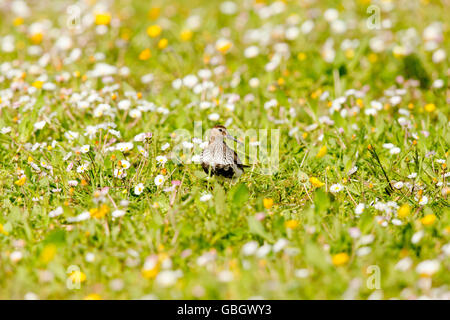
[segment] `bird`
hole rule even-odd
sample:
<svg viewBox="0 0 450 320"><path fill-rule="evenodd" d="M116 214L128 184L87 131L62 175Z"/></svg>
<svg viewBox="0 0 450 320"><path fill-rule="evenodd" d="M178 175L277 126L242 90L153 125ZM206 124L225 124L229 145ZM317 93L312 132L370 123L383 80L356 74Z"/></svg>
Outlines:
<svg viewBox="0 0 450 320"><path fill-rule="evenodd" d="M222 125L215 125L210 132L209 144L203 151L201 154L201 164L204 171L209 175L221 176L227 178L236 178L243 174L244 168L249 166L242 163L237 154L237 153L226 144L224 139L227 138L242 144L242 143L232 136L228 134L226 127Z"/></svg>

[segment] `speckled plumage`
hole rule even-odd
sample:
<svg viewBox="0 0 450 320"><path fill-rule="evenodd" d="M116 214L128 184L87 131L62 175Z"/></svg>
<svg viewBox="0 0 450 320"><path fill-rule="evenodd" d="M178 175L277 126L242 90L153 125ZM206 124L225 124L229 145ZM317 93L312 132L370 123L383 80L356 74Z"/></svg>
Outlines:
<svg viewBox="0 0 450 320"><path fill-rule="evenodd" d="M216 126L211 130L211 134L208 146L203 151L201 155L201 163L202 167L207 174L222 176L228 178L239 177L244 172L243 168L248 166L243 165L236 152L227 145L224 140L224 137L227 137L227 132L225 127L221 126Z"/></svg>

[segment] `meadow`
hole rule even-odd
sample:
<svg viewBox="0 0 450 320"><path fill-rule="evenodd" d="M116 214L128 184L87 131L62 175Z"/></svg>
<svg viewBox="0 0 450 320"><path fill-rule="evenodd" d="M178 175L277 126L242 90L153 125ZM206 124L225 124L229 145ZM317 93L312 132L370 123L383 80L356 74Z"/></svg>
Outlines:
<svg viewBox="0 0 450 320"><path fill-rule="evenodd" d="M449 116L449 2L432 0L282 1L256 0L230 1L163 1L113 0L45 1L0 0L0 299L450 299ZM218 123L224 125L246 145L238 153L244 163L251 165L241 177L230 181L206 175L197 160L208 141L208 130ZM270 162L249 150L274 151ZM277 138L270 144L261 132Z"/></svg>

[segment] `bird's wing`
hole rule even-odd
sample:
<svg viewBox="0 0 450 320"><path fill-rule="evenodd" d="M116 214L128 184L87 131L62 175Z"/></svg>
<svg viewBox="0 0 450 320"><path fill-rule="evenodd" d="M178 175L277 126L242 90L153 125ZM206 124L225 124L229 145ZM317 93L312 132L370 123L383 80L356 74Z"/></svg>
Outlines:
<svg viewBox="0 0 450 320"><path fill-rule="evenodd" d="M224 147L225 163L228 164L235 164L239 166L243 164L242 163L237 154L234 150L230 148L224 143Z"/></svg>
<svg viewBox="0 0 450 320"><path fill-rule="evenodd" d="M242 169L242 168L251 167L248 165L244 165L240 159L235 151L227 146L227 151L228 149L227 155L227 159L228 163L232 163L236 164L236 166Z"/></svg>
<svg viewBox="0 0 450 320"><path fill-rule="evenodd" d="M210 144L209 146L204 149L201 155L201 163L204 163L218 165L223 165L227 164L226 162L226 158L223 152L222 151L222 146L219 144Z"/></svg>
<svg viewBox="0 0 450 320"><path fill-rule="evenodd" d="M211 153L209 148L207 146L202 152L200 157L201 163L210 163L211 161Z"/></svg>

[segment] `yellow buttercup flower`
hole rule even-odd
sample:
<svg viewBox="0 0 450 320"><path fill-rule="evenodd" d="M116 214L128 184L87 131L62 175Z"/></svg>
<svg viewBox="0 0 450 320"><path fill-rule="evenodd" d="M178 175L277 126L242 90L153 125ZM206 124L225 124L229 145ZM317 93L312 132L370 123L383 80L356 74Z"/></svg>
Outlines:
<svg viewBox="0 0 450 320"><path fill-rule="evenodd" d="M324 185L324 183L319 180L319 179L315 177L312 177L309 179L311 183L314 187L320 187Z"/></svg>
<svg viewBox="0 0 450 320"><path fill-rule="evenodd" d="M89 210L91 217L99 219L99 218L103 218L110 210L109 206L105 204L103 204L99 207L101 208L92 208Z"/></svg>
<svg viewBox="0 0 450 320"><path fill-rule="evenodd" d="M399 58L403 57L407 54L406 49L402 46L401 46L398 45L393 48L393 53L394 57Z"/></svg>
<svg viewBox="0 0 450 320"><path fill-rule="evenodd" d="M16 26L22 25L24 23L24 19L22 17L18 17L13 20L13 25Z"/></svg>
<svg viewBox="0 0 450 320"><path fill-rule="evenodd" d="M84 300L102 300L102 298L99 294L93 293L90 294L84 297Z"/></svg>
<svg viewBox="0 0 450 320"><path fill-rule="evenodd" d="M142 276L146 279L152 279L156 277L159 272L159 264L156 264L153 268L149 269L142 269L141 272Z"/></svg>
<svg viewBox="0 0 450 320"><path fill-rule="evenodd" d="M128 29L129 28L124 28L121 32L120 36L122 40L128 41L130 38L132 34L132 30Z"/></svg>
<svg viewBox="0 0 450 320"><path fill-rule="evenodd" d="M319 89L311 93L311 95L310 95L312 99L317 99L321 94L321 90Z"/></svg>
<svg viewBox="0 0 450 320"><path fill-rule="evenodd" d="M298 52L297 58L298 60L303 61L305 60L307 56L306 55L305 53L301 52L299 54Z"/></svg>
<svg viewBox="0 0 450 320"><path fill-rule="evenodd" d="M168 40L165 38L163 38L159 40L158 44L158 48L161 49L161 50L166 48L168 44Z"/></svg>
<svg viewBox="0 0 450 320"><path fill-rule="evenodd" d="M316 158L321 158L326 155L327 151L327 147L325 145L321 147L316 156Z"/></svg>
<svg viewBox="0 0 450 320"><path fill-rule="evenodd" d="M159 7L154 7L149 10L148 15L149 19L154 20L155 20L159 17L160 13L160 11L161 11Z"/></svg>
<svg viewBox="0 0 450 320"><path fill-rule="evenodd" d="M35 33L30 36L30 38L31 42L35 44L39 44L41 43L43 38L43 34L39 32L37 33Z"/></svg>
<svg viewBox="0 0 450 320"><path fill-rule="evenodd" d="M355 53L353 49L347 49L345 52L345 54L346 58L351 59L355 56Z"/></svg>
<svg viewBox="0 0 450 320"><path fill-rule="evenodd" d="M4 231L4 227L1 223L0 225L0 234L8 235L8 233L5 229Z"/></svg>
<svg viewBox="0 0 450 320"><path fill-rule="evenodd" d="M182 41L187 41L191 40L192 36L193 36L193 32L191 30L187 29L186 29L182 31L181 30L180 37Z"/></svg>
<svg viewBox="0 0 450 320"><path fill-rule="evenodd" d="M148 49L143 50L139 55L139 59L143 61L147 60L151 57L151 53L150 49L146 48Z"/></svg>
<svg viewBox="0 0 450 320"><path fill-rule="evenodd" d="M370 54L369 54L368 58L370 63L372 63L372 64L376 62L377 62L378 58L377 54L373 53L372 53Z"/></svg>
<svg viewBox="0 0 450 320"><path fill-rule="evenodd" d="M398 217L403 218L409 216L410 212L410 207L409 205L405 203L398 209L397 213Z"/></svg>
<svg viewBox="0 0 450 320"><path fill-rule="evenodd" d="M111 21L111 17L110 13L97 13L95 16L95 24L100 25L109 25L109 24Z"/></svg>
<svg viewBox="0 0 450 320"><path fill-rule="evenodd" d="M333 256L332 259L332 263L336 266L340 266L346 264L349 260L349 256L348 254L343 252L344 253L339 253Z"/></svg>
<svg viewBox="0 0 450 320"><path fill-rule="evenodd" d="M289 220L285 222L285 227L289 229L293 229L297 227L299 223L297 220Z"/></svg>
<svg viewBox="0 0 450 320"><path fill-rule="evenodd" d="M433 214L428 214L426 215L420 220L422 224L427 226L431 225L435 222L436 218L437 217Z"/></svg>
<svg viewBox="0 0 450 320"><path fill-rule="evenodd" d="M41 89L43 85L43 82L38 80L36 82L35 80L32 84L32 86L38 89Z"/></svg>
<svg viewBox="0 0 450 320"><path fill-rule="evenodd" d="M23 186L25 184L26 180L26 176L23 176L23 177L15 181L14 183L19 186Z"/></svg>
<svg viewBox="0 0 450 320"><path fill-rule="evenodd" d="M86 277L85 273L84 273L80 271L73 271L69 276L69 277L73 283L82 283L82 282L86 281Z"/></svg>
<svg viewBox="0 0 450 320"><path fill-rule="evenodd" d="M425 108L426 111L430 113L435 111L436 109L436 108L435 104L431 103L427 104L426 104L424 108Z"/></svg>
<svg viewBox="0 0 450 320"><path fill-rule="evenodd" d="M269 198L264 198L263 200L263 204L266 209L270 209L273 205L274 203L273 199Z"/></svg>
<svg viewBox="0 0 450 320"><path fill-rule="evenodd" d="M157 37L161 34L162 30L162 28L158 25L152 25L147 28L147 32L148 36L153 38Z"/></svg>
<svg viewBox="0 0 450 320"><path fill-rule="evenodd" d="M216 46L216 50L222 53L222 54L226 54L231 48L233 44L232 43L232 42L226 39L221 39L217 41Z"/></svg>
<svg viewBox="0 0 450 320"><path fill-rule="evenodd" d="M41 253L40 257L40 261L46 264L53 260L54 256L56 255L56 251L57 251L56 245L52 244L48 244L50 245L46 245Z"/></svg>
<svg viewBox="0 0 450 320"><path fill-rule="evenodd" d="M364 103L362 99L360 98L359 97L356 101L356 104L361 108L362 108Z"/></svg>

